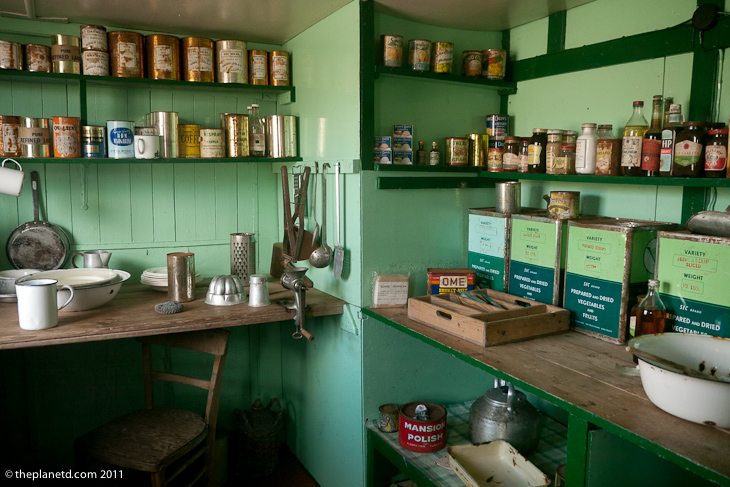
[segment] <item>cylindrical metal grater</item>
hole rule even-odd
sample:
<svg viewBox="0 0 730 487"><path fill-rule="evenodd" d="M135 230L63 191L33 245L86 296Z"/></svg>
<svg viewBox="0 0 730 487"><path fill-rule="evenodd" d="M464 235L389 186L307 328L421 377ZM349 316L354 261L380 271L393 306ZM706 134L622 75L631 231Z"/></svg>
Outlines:
<svg viewBox="0 0 730 487"><path fill-rule="evenodd" d="M230 236L230 256L231 274L238 276L241 281L244 285L249 285L249 280L251 275L256 273L256 262L254 233L232 233Z"/></svg>

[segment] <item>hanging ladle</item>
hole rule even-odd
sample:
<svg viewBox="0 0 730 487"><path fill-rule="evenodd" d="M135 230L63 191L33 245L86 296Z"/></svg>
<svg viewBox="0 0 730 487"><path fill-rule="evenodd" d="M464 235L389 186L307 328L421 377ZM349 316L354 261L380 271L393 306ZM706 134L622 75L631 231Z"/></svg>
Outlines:
<svg viewBox="0 0 730 487"><path fill-rule="evenodd" d="M322 192L322 222L320 227L321 233L321 245L313 251L309 257L309 261L312 266L318 268L323 268L328 266L332 257L332 248L326 244L326 209L327 205L326 192L326 168L330 166L326 162L323 166L323 172L321 194Z"/></svg>

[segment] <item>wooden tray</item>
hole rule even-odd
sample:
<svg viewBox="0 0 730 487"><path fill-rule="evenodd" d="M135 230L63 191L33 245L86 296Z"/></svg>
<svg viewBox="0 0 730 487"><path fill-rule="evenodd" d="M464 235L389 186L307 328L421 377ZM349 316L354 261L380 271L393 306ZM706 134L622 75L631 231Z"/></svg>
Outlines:
<svg viewBox="0 0 730 487"><path fill-rule="evenodd" d="M563 332L568 330L570 325L570 312L562 308L492 290L480 290L474 292L485 294L508 309L501 308L469 299L456 294L443 294L409 298L408 303L408 318L459 337L465 340L485 347L528 339L539 336Z"/></svg>

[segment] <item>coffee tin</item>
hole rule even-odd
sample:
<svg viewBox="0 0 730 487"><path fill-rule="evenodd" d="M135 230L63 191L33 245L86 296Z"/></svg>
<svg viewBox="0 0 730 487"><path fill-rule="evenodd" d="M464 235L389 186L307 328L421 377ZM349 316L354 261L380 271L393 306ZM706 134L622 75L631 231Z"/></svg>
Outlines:
<svg viewBox="0 0 730 487"><path fill-rule="evenodd" d="M225 135L226 157L247 157L250 155L248 129L248 116L243 114L225 113L221 113L221 124Z"/></svg>
<svg viewBox="0 0 730 487"><path fill-rule="evenodd" d="M44 118L20 117L20 124L18 141L21 147L22 157L33 158L46 158L50 157L50 145L51 139L48 119Z"/></svg>
<svg viewBox="0 0 730 487"><path fill-rule="evenodd" d="M26 64L26 69L30 72L51 72L51 50L49 46L38 44L26 44L24 48Z"/></svg>
<svg viewBox="0 0 730 487"><path fill-rule="evenodd" d="M53 116L52 121L53 145L53 157L58 158L76 158L81 157L80 144L80 118L75 117Z"/></svg>
<svg viewBox="0 0 730 487"><path fill-rule="evenodd" d="M222 129L200 129L200 158L220 158L225 157L225 152L224 135Z"/></svg>
<svg viewBox="0 0 730 487"><path fill-rule="evenodd" d="M393 35L385 34L380 36L383 48L383 65L387 67L401 67L403 59L403 37L399 35Z"/></svg>
<svg viewBox="0 0 730 487"><path fill-rule="evenodd" d="M194 124L182 124L178 126L179 148L179 157L186 158L201 158L200 130L200 125Z"/></svg>
<svg viewBox="0 0 730 487"><path fill-rule="evenodd" d="M160 144L160 158L174 158L178 157L178 132L177 130L179 117L177 112L172 112L159 111L149 113L146 118L147 125L157 128L157 134L161 137Z"/></svg>
<svg viewBox="0 0 730 487"><path fill-rule="evenodd" d="M216 74L216 81L222 83L235 83L248 84L248 63L246 42L239 40L219 40L215 42L217 55Z"/></svg>
<svg viewBox="0 0 730 487"><path fill-rule="evenodd" d="M462 55L463 65L463 75L470 77L477 77L481 76L482 70L482 51L471 50L469 51L463 51Z"/></svg>
<svg viewBox="0 0 730 487"><path fill-rule="evenodd" d="M106 157L106 146L105 127L101 126L81 126L81 155L85 158L102 158Z"/></svg>
<svg viewBox="0 0 730 487"><path fill-rule="evenodd" d="M253 49L248 52L249 74L249 83L253 85L268 85L268 58L267 51L258 49Z"/></svg>
<svg viewBox="0 0 730 487"><path fill-rule="evenodd" d="M182 53L181 61L182 73L182 79L193 82L214 82L214 65L213 42L211 39L199 37L186 37L181 39Z"/></svg>
<svg viewBox="0 0 730 487"><path fill-rule="evenodd" d="M453 43L445 41L437 41L432 43L432 71L436 73L442 73L447 74L452 72L453 58Z"/></svg>
<svg viewBox="0 0 730 487"><path fill-rule="evenodd" d="M88 50L108 52L107 33L105 26L85 24L80 27L81 41L81 45L82 51Z"/></svg>
<svg viewBox="0 0 730 487"><path fill-rule="evenodd" d="M81 65L80 38L76 36L59 34L51 35L52 44L51 49L52 68L54 73L62 73L81 74Z"/></svg>
<svg viewBox="0 0 730 487"><path fill-rule="evenodd" d="M125 31L113 31L108 33L108 37L110 46L110 59L111 75L115 77L119 77L140 78L144 77L144 65L143 38L141 34L135 32ZM110 147L110 156L111 154L111 144Z"/></svg>
<svg viewBox="0 0 730 487"><path fill-rule="evenodd" d="M18 157L22 156L22 151L19 142L20 117L9 115L0 115L0 156L9 157Z"/></svg>
<svg viewBox="0 0 730 487"><path fill-rule="evenodd" d="M82 60L83 74L85 75L100 76L109 76L109 53L102 51L90 50L82 51Z"/></svg>
<svg viewBox="0 0 730 487"><path fill-rule="evenodd" d="M12 41L0 40L0 69L6 69L23 70L23 61L21 44Z"/></svg>
<svg viewBox="0 0 730 487"><path fill-rule="evenodd" d="M429 71L431 66L431 42L423 39L413 39L409 41L409 55L408 59L410 68L415 71L420 71L422 72Z"/></svg>
<svg viewBox="0 0 730 487"><path fill-rule="evenodd" d="M489 79L498 80L504 79L505 75L507 54L505 50L499 49L489 49L482 51L483 56L482 69L482 75Z"/></svg>
<svg viewBox="0 0 730 487"><path fill-rule="evenodd" d="M445 164L448 166L466 166L468 163L469 139L465 137L450 137L445 139Z"/></svg>
<svg viewBox="0 0 730 487"><path fill-rule="evenodd" d="M180 66L179 59L180 43L178 38L174 36L162 34L151 34L146 36L146 52L147 74L150 79L165 79L176 80L180 79Z"/></svg>
<svg viewBox="0 0 730 487"><path fill-rule="evenodd" d="M117 159L134 158L134 122L130 121L107 121L107 136L108 154L110 158Z"/></svg>
<svg viewBox="0 0 730 487"><path fill-rule="evenodd" d="M289 52L278 50L269 51L269 57L268 61L269 67L269 75L270 85L275 86L288 86L290 83L290 73Z"/></svg>

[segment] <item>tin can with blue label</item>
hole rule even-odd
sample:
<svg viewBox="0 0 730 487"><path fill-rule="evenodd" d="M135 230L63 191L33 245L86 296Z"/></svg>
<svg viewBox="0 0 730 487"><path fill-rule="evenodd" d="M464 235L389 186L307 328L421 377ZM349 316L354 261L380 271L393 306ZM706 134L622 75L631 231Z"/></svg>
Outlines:
<svg viewBox="0 0 730 487"><path fill-rule="evenodd" d="M134 158L134 122L130 121L107 121L107 134L108 156L113 159Z"/></svg>
<svg viewBox="0 0 730 487"><path fill-rule="evenodd" d="M102 158L106 157L106 145L105 128L102 126L81 126L81 149L82 157L87 158Z"/></svg>

